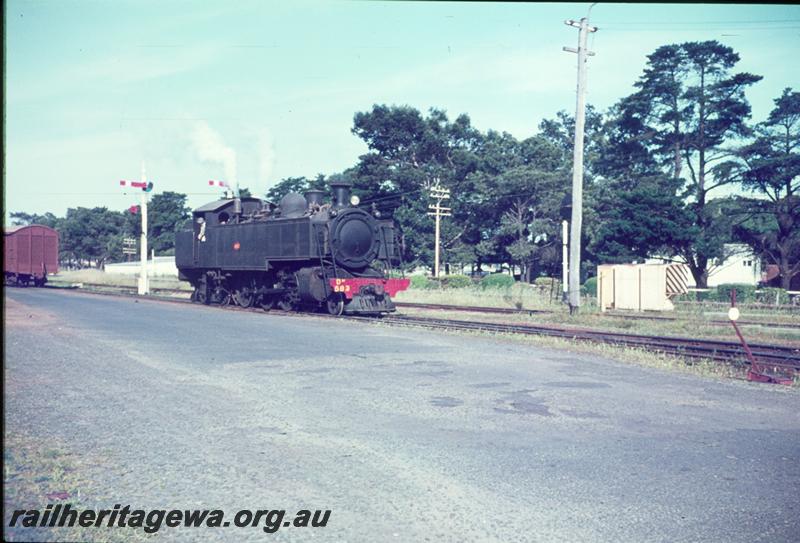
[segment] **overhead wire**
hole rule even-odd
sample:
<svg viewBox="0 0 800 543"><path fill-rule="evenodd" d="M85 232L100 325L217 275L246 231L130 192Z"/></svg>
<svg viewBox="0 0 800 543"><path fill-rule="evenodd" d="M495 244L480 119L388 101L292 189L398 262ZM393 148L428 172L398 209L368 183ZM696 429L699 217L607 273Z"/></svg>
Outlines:
<svg viewBox="0 0 800 543"><path fill-rule="evenodd" d="M716 24L779 24L800 23L800 19L781 19L779 20L774 19L770 20L738 20L716 21L674 21L670 22L660 21L632 21L601 23L592 22L595 24L601 24L605 26L614 25L652 25L675 24L701 25Z"/></svg>

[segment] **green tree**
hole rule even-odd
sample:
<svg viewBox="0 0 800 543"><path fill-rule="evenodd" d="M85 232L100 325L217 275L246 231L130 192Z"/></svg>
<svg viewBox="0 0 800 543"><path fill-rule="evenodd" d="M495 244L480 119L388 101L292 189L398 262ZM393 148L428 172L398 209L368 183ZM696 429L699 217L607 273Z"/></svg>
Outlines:
<svg viewBox="0 0 800 543"><path fill-rule="evenodd" d="M604 116L589 103L586 107L584 130L584 160L585 178L591 181L596 176L595 165L598 160L602 158L602 153L605 134L604 126L605 122ZM563 110L558 112L555 119L545 119L539 125L540 135L558 148L561 154L561 162L572 165L574 144L575 124L575 117Z"/></svg>
<svg viewBox="0 0 800 543"><path fill-rule="evenodd" d="M586 234L588 241L587 253L594 256L598 263L619 263L641 260L653 255L672 256L682 248L690 246L698 231L680 193L685 182L663 171L655 154L645 142L654 134L644 124L647 105L637 94L622 100L611 109L598 129L604 134L594 139L599 142L593 163L596 179L590 188L589 212L594 215Z"/></svg>
<svg viewBox="0 0 800 543"><path fill-rule="evenodd" d="M775 101L775 105L767 120L757 126L757 136L754 142L742 148L739 153L742 163L730 165L730 177L740 175L745 188L757 195L758 199L743 200L747 219L740 224L737 233L763 255L779 266L782 288L789 289L792 277L800 271L800 178L800 94L787 87Z"/></svg>
<svg viewBox="0 0 800 543"><path fill-rule="evenodd" d="M619 263L641 260L656 254L667 256L674 252L676 247L685 247L693 242L698 230L682 201L675 193L676 185L661 177L641 178L634 186L624 188L620 181L605 180L600 187L596 210L602 217L596 230L590 233L591 249L601 263Z"/></svg>
<svg viewBox="0 0 800 543"><path fill-rule="evenodd" d="M153 196L148 206L148 234L150 247L157 253L164 254L174 252L174 246L175 234L191 216L191 209L186 205L187 195L170 191L166 191Z"/></svg>
<svg viewBox="0 0 800 543"><path fill-rule="evenodd" d="M559 215L561 201L565 193L567 173L564 169L554 169L551 162L553 149L540 140L539 156L529 156L527 161L498 175L484 177L487 184L481 187L483 193L493 196L489 207L498 219L494 234L495 245L504 249L504 260L509 259L520 267L524 280L530 281L536 261L541 259L543 249L559 238L560 224Z"/></svg>
<svg viewBox="0 0 800 543"><path fill-rule="evenodd" d="M744 95L745 89L762 78L748 73L732 73L740 56L730 48L715 41L705 41L662 46L649 56L647 66L636 85L639 91L622 102L622 114L631 122L639 122L639 133L635 135L644 143L670 175L685 182L682 193L696 229L696 240L689 245L673 247L686 261L699 288L707 285L709 263L712 259L724 257L724 243L730 238L730 232L722 232L714 223L713 211L709 205L709 193L717 188L738 181L729 175L729 169L720 166L731 154L730 143L751 133L746 121L750 116L750 106Z"/></svg>
<svg viewBox="0 0 800 543"><path fill-rule="evenodd" d="M475 170L476 161L474 152L481 135L472 128L468 116L461 115L451 122L444 111L432 108L425 117L417 109L407 106L374 105L371 111L355 113L353 133L363 139L370 151L360 157L358 165L342 174L354 182L354 190L362 197L363 205L372 205L385 216L393 216L403 233L406 261L413 265L431 265L433 252L433 220L427 215L428 207L427 188L437 183L461 195L469 195L467 176ZM441 239L445 255L463 244L470 228L469 216L471 211L470 203L455 198L450 202L454 217L443 221ZM458 259L463 258L463 250L458 250Z"/></svg>
<svg viewBox="0 0 800 543"><path fill-rule="evenodd" d="M60 219L50 212L46 212L45 214L31 214L23 212L10 212L11 221L13 225L26 225L39 224L53 228L57 228Z"/></svg>
<svg viewBox="0 0 800 543"><path fill-rule="evenodd" d="M86 208L69 208L60 229L62 250L74 260L79 267L93 263L98 268L102 268L107 260L112 257L119 258L121 254L121 241L123 234L124 217L123 213L111 211L104 207Z"/></svg>
<svg viewBox="0 0 800 543"><path fill-rule="evenodd" d="M588 105L585 125L584 182L583 215L581 267L581 279L589 274L600 261L595 251L596 247L592 240L597 234L603 215L600 211L602 191L602 186L597 183L608 173L603 171L605 159L608 155L608 120L592 106ZM560 151L558 168L561 173L560 189L557 195L560 200L553 203L551 213L553 230L550 234L552 240L561 240L560 223L562 219L570 220L569 212L566 217L562 217L561 208L565 198L570 205L564 207L567 212L571 210L571 193L574 135L575 122L574 117L563 111L558 113L556 119L544 120L539 125L541 136ZM548 255L549 261L544 262L547 273L560 275L560 252L549 245L542 255Z"/></svg>

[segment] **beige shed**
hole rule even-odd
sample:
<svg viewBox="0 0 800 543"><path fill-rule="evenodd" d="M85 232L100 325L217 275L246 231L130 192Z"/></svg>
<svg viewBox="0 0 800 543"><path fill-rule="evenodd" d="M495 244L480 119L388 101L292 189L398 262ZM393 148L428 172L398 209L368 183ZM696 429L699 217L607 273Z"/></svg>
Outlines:
<svg viewBox="0 0 800 543"><path fill-rule="evenodd" d="M674 296L688 292L687 288L688 270L684 264L610 264L598 266L597 285L597 299L600 310L617 309L640 311L658 311L673 310L674 306L671 300Z"/></svg>

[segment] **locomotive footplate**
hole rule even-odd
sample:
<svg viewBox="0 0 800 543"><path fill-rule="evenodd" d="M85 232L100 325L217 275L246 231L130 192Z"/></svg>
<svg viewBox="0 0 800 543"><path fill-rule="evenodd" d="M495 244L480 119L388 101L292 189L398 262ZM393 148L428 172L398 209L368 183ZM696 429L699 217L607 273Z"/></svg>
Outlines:
<svg viewBox="0 0 800 543"><path fill-rule="evenodd" d="M347 314L362 313L384 313L397 311L391 297L408 288L410 280L394 278L388 279L376 277L363 277L361 278L340 278L330 279L330 286L334 292L343 295L346 301L343 312Z"/></svg>
<svg viewBox="0 0 800 543"><path fill-rule="evenodd" d="M363 277L361 278L341 278L329 279L329 283L334 292L342 293L348 299L354 297L359 294L364 294L370 292L381 295L385 293L391 297L408 288L410 283L410 279L404 278L392 278L388 279L377 277Z"/></svg>

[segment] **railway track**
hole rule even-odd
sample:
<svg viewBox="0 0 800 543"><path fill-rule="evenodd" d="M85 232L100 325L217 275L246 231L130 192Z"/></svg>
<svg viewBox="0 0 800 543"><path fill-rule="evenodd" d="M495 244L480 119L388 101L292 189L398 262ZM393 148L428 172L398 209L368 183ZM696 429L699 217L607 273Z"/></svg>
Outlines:
<svg viewBox="0 0 800 543"><path fill-rule="evenodd" d="M549 310L535 309L497 308L481 306L465 306L441 304L411 303L396 303L397 308L423 309L495 314L519 314L523 315L550 314L555 313ZM659 315L646 315L615 313L605 312L603 316L622 319L635 320L678 321L682 319L674 317ZM749 320L740 320L736 323L741 326L758 326L775 328L800 329L800 323L787 323ZM703 321L703 324L730 326L730 321L723 319L711 319Z"/></svg>
<svg viewBox="0 0 800 543"><path fill-rule="evenodd" d="M503 308L480 306L470 306L443 304L396 302L395 304L398 308L423 309L493 314L513 314L524 315L551 314L555 311L543 309ZM679 321L679 318L661 315L648 315L613 313L608 312L603 315L610 318L615 318L631 320ZM749 320L740 320L736 323L741 326L757 326L775 328L800 329L800 323L792 323ZM135 292L138 288L131 286L116 286L88 283L81 283L86 287L111 290L120 289ZM190 291L179 289L152 287L149 289L154 292L173 295L177 294L190 295ZM730 322L725 319L711 319L703 321L703 324L729 326Z"/></svg>
<svg viewBox="0 0 800 543"><path fill-rule="evenodd" d="M733 342L661 336L642 335L543 325L526 325L482 322L402 316L389 316L382 318L380 322L402 325L465 331L479 331L556 337L573 340L643 348L651 351L691 358L702 358L725 362L740 362L747 365L746 354L740 344ZM758 363L770 367L783 368L795 371L800 370L800 348L765 344L749 344ZM352 317L358 319L368 320L363 317Z"/></svg>
<svg viewBox="0 0 800 543"><path fill-rule="evenodd" d="M503 334L528 335L554 337L576 341L598 343L635 348L693 359L706 359L745 366L750 365L741 344L728 341L634 334L548 325L497 323L396 315L379 318L359 316L334 317L326 314L312 314L316 317L331 318L343 318L365 322L448 330L453 331L476 331ZM749 345L758 364L765 367L792 372L800 371L800 347L794 347L756 343ZM135 297L136 287L114 287L107 285L85 285L98 288L102 291L88 291L103 294L121 295ZM187 294L186 298L159 296L148 296L149 300L190 303L187 291L174 289L150 289L159 292L174 294ZM226 306L226 310L263 311L255 308L244 309L236 306ZM416 308L433 304L415 304ZM409 307L409 303L400 306ZM490 310L495 308L480 308Z"/></svg>

